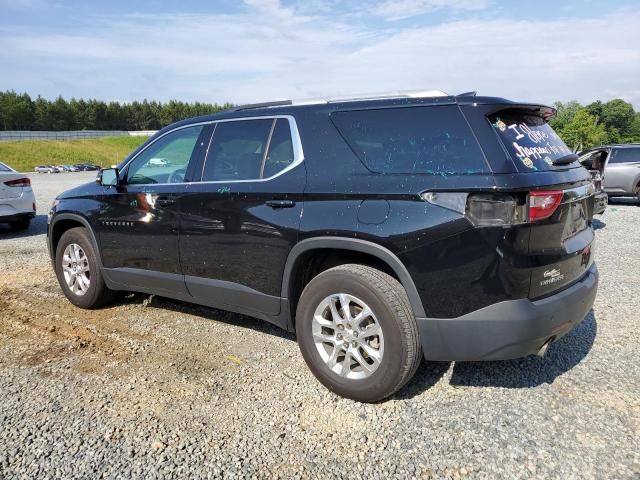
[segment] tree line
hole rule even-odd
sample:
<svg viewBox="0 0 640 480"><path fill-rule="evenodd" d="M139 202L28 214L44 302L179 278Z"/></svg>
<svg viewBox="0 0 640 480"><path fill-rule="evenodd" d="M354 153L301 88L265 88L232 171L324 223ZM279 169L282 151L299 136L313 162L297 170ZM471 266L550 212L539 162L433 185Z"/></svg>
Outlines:
<svg viewBox="0 0 640 480"><path fill-rule="evenodd" d="M217 112L234 106L230 104L221 105L199 102L190 103L173 100L165 103L145 100L141 102L135 101L130 103L108 102L93 100L76 99L66 100L60 96L54 100L48 100L39 96L35 100L25 93L19 94L13 91L0 92L0 130L28 130L51 131L86 130L156 130L174 122L190 117Z"/></svg>
<svg viewBox="0 0 640 480"><path fill-rule="evenodd" d="M631 143L640 142L640 112L635 112L631 104L621 99L615 99L607 102L596 101L585 106L576 101L571 101L567 103L558 102L554 103L557 113L549 123L569 147L575 150L580 150L596 145L616 143Z"/></svg>
<svg viewBox="0 0 640 480"><path fill-rule="evenodd" d="M166 102L148 101L125 103L78 99L66 100L60 96L54 100L48 100L38 96L35 100L25 93L19 94L13 91L0 92L0 130L41 130L54 131L77 130L156 130L176 121L195 116L217 112L234 106L229 103L222 105L199 102L190 103L173 100ZM636 112L631 104L621 99L615 99L607 102L597 101L584 106L576 101L565 103L557 102L553 105L559 113L549 122L571 149L581 149L600 144L640 142L640 112Z"/></svg>

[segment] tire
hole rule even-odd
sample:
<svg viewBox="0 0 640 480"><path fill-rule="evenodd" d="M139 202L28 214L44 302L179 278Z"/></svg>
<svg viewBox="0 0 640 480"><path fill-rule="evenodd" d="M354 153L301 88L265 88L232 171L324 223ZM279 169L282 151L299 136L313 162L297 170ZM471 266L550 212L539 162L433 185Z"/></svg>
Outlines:
<svg viewBox="0 0 640 480"><path fill-rule="evenodd" d="M114 292L107 288L98 265L96 253L91 240L85 228L77 227L64 232L57 245L55 259L55 270L58 281L66 297L72 304L85 309L91 309L99 307L111 301L115 296ZM65 276L65 271L63 265L65 261L65 250L71 245L79 246L83 255L79 255L80 261L76 262L78 265L87 263L88 269L88 286L83 293L79 293L78 289L70 287ZM86 284L76 280L75 286Z"/></svg>
<svg viewBox="0 0 640 480"><path fill-rule="evenodd" d="M422 351L416 322L406 292L400 283L388 274L364 265L348 264L326 270L312 279L302 292L296 311L296 335L303 356L309 368L319 381L330 390L341 396L361 402L376 402L388 397L401 388L412 378L422 359ZM382 333L382 337L369 337L352 324L358 320L349 321L345 326L345 315L341 308L340 293L346 294L345 301L349 306L351 316L359 314L358 303L364 302L373 314L366 322L377 323ZM360 360L373 363L367 367L373 371L366 371L356 359L349 361L348 375L354 378L345 378L346 350L341 365L330 366L341 335L343 351L346 347L351 355L358 355ZM332 326L324 327L335 314L329 305L333 302L339 317L336 324L343 323L340 331ZM364 354L371 350L382 357L377 364L373 357ZM315 342L321 334L323 339L331 336L331 343ZM314 319L321 312L322 323Z"/></svg>
<svg viewBox="0 0 640 480"><path fill-rule="evenodd" d="M26 218L26 219L10 222L9 225L12 231L16 232L23 231L27 230L30 226L31 220L30 218Z"/></svg>

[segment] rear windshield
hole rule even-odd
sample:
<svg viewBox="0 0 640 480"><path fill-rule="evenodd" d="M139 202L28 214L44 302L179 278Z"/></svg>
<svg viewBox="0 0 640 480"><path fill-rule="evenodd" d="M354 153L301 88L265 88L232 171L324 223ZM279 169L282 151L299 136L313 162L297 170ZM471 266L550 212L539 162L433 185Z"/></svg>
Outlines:
<svg viewBox="0 0 640 480"><path fill-rule="evenodd" d="M554 166L553 161L573 153L542 117L528 112L515 110L505 110L489 117L491 125L515 163L519 172L552 170L556 168L567 168L567 165ZM580 166L577 162L570 166Z"/></svg>
<svg viewBox="0 0 640 480"><path fill-rule="evenodd" d="M461 112L457 106L430 106L335 112L331 116L333 122L352 149L369 170L379 173L390 174L426 174L435 175L488 173L489 170L483 155Z"/></svg>
<svg viewBox="0 0 640 480"><path fill-rule="evenodd" d="M0 172L11 172L11 169L2 163L0 163Z"/></svg>

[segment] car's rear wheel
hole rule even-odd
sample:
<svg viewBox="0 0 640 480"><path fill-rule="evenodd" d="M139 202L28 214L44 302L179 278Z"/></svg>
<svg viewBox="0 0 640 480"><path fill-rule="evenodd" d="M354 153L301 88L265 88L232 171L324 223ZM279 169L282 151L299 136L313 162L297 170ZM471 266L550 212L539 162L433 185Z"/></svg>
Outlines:
<svg viewBox="0 0 640 480"><path fill-rule="evenodd" d="M313 278L305 288L299 300L296 315L296 326L297 338L304 358L314 375L330 390L342 396L364 402L378 401L396 392L412 377L422 358L422 354L417 327L408 298L401 284L388 274L367 266L350 264L329 269Z"/></svg>
<svg viewBox="0 0 640 480"><path fill-rule="evenodd" d="M9 225L12 231L23 231L28 229L30 225L31 221L30 217L25 219L19 220L18 221L10 222Z"/></svg>
<svg viewBox="0 0 640 480"><path fill-rule="evenodd" d="M79 307L89 309L101 306L113 299L114 293L107 288L99 268L95 250L86 230L80 227L70 229L63 233L56 248L55 269L58 281L65 295L71 303Z"/></svg>

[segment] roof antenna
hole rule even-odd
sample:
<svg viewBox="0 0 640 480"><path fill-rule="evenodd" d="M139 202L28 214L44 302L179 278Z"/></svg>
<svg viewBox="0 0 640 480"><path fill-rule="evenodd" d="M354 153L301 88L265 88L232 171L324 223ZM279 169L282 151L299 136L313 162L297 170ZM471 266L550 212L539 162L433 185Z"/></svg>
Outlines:
<svg viewBox="0 0 640 480"><path fill-rule="evenodd" d="M456 96L459 97L474 97L478 94L477 93L476 91L468 91L470 92L465 92L458 95Z"/></svg>

